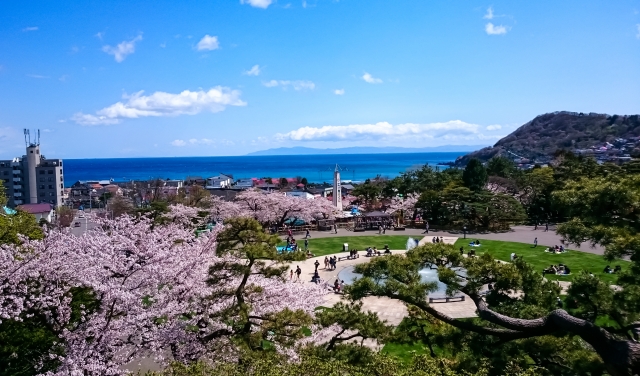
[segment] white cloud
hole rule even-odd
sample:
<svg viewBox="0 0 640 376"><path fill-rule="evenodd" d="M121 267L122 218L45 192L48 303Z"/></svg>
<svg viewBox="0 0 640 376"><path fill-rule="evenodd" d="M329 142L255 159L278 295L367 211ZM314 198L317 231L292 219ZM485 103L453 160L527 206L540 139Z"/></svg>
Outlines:
<svg viewBox="0 0 640 376"><path fill-rule="evenodd" d="M494 24L490 22L486 24L485 29L486 33L489 35L498 35L505 34L507 33L507 29L505 26L501 25L497 26L493 25Z"/></svg>
<svg viewBox="0 0 640 376"><path fill-rule="evenodd" d="M197 46L196 46L198 51L209 50L209 51L218 49L219 47L218 37L216 36L211 36L207 34L198 42Z"/></svg>
<svg viewBox="0 0 640 376"><path fill-rule="evenodd" d="M493 10L492 7L490 7L487 9L487 13L482 17L485 19L489 19L489 20L494 18Z"/></svg>
<svg viewBox="0 0 640 376"><path fill-rule="evenodd" d="M400 124L394 125L387 122L381 122L374 124L357 124L342 126L304 127L282 134L277 134L276 138L280 140L303 141L335 141L346 140L350 141L369 140L384 140L404 138L441 138L449 136L472 135L478 135L479 126L458 120L448 121L449 122L420 124L410 123Z"/></svg>
<svg viewBox="0 0 640 376"><path fill-rule="evenodd" d="M336 89L335 91L334 89L334 94L337 95L344 95L345 91L344 89Z"/></svg>
<svg viewBox="0 0 640 376"><path fill-rule="evenodd" d="M133 39L129 41L124 41L120 43L115 47L107 45L103 46L102 50L106 53L114 56L116 62L120 63L129 55L135 53L135 44L143 39L141 34Z"/></svg>
<svg viewBox="0 0 640 376"><path fill-rule="evenodd" d="M47 79L51 77L42 75L35 74L27 74L26 76L31 78L42 79Z"/></svg>
<svg viewBox="0 0 640 376"><path fill-rule="evenodd" d="M180 147L186 146L187 144L184 140L178 139L177 139L173 141L172 140L171 145L175 146Z"/></svg>
<svg viewBox="0 0 640 376"><path fill-rule="evenodd" d="M259 65L254 65L251 69L244 72L245 75L256 76L258 76L261 72Z"/></svg>
<svg viewBox="0 0 640 376"><path fill-rule="evenodd" d="M75 113L71 119L77 123L83 125L117 124L124 119L147 117L157 117L187 115L194 115L203 111L218 112L222 111L228 106L245 106L246 102L240 99L240 91L218 86L206 91L192 91L186 90L177 94L162 92L156 92L147 96L143 95L143 90L132 95L124 95L123 97L126 101L118 102L102 109L93 114Z"/></svg>
<svg viewBox="0 0 640 376"><path fill-rule="evenodd" d="M310 90L315 90L315 85L312 81L297 80L293 81L287 80L272 80L263 82L264 87L275 87L279 86L286 90L290 87L297 91Z"/></svg>
<svg viewBox="0 0 640 376"><path fill-rule="evenodd" d="M490 125L485 128L490 131L497 130L501 129L503 127L500 125L496 124L494 125Z"/></svg>
<svg viewBox="0 0 640 376"><path fill-rule="evenodd" d="M240 0L241 5L242 4L249 4L250 6L265 9L272 3L272 0Z"/></svg>
<svg viewBox="0 0 640 376"><path fill-rule="evenodd" d="M636 24L637 30L636 38L639 39L640 39L640 24Z"/></svg>
<svg viewBox="0 0 640 376"><path fill-rule="evenodd" d="M31 27L27 27L22 29L23 32L36 31L39 29L37 26L33 26Z"/></svg>
<svg viewBox="0 0 640 376"><path fill-rule="evenodd" d="M366 72L365 72L361 78L366 82L372 84L377 84L382 83L382 80L378 78L375 78L370 74Z"/></svg>
<svg viewBox="0 0 640 376"><path fill-rule="evenodd" d="M105 33L103 32L99 32L94 35L94 36L98 38L99 40L103 40L103 37Z"/></svg>

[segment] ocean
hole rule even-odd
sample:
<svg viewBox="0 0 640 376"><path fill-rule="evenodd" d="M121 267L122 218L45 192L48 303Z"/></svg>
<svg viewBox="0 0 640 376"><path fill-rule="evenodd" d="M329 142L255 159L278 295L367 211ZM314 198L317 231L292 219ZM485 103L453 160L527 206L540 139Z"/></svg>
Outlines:
<svg viewBox="0 0 640 376"><path fill-rule="evenodd" d="M332 181L336 163L340 166L342 180L360 181L378 176L392 178L402 173L426 164L435 166L441 163L453 161L466 152L433 152L428 153L313 155L249 156L187 157L155 158L70 159L64 159L63 164L64 183L67 188L79 180L107 180L112 179L117 182L136 180L146 180L154 178L171 179L184 179L188 176L199 176L206 178L220 173L231 174L236 178L289 177L306 177L308 181L318 183Z"/></svg>

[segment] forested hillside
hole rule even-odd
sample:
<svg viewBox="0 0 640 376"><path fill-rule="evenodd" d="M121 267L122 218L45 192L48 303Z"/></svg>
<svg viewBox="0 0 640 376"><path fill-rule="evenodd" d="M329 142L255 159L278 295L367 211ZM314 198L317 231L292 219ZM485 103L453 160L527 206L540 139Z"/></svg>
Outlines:
<svg viewBox="0 0 640 376"><path fill-rule="evenodd" d="M459 165L465 165L472 158L477 158L485 162L495 155L506 155L510 152L525 158L546 160L552 156L556 151L561 149L574 151L584 149L589 149L609 142L613 143L618 139L626 139L621 144L634 143L633 147L626 146L623 152L633 155L640 155L640 145L632 138L640 136L640 117L636 115L612 115L591 113L587 114L561 111L538 116L515 131L497 142L493 147L487 147L469 154L455 162Z"/></svg>

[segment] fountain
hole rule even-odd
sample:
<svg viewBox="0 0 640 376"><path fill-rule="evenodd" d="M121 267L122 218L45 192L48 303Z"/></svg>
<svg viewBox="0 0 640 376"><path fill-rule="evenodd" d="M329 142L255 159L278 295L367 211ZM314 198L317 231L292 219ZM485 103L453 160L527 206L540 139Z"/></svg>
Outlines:
<svg viewBox="0 0 640 376"><path fill-rule="evenodd" d="M419 270L419 272L422 282L426 283L431 282L437 282L437 289L429 294L429 297L434 298L442 298L446 297L446 292L447 286L443 283L439 281L438 276L437 269L425 268ZM354 266L348 266L339 272L337 278L342 281L347 285L352 284L356 278L362 277L362 274L354 272ZM456 272L462 276L466 276L466 271L459 268L455 268Z"/></svg>
<svg viewBox="0 0 640 376"><path fill-rule="evenodd" d="M407 239L406 246L406 250L408 251L418 246L418 242L414 239L410 237L410 238Z"/></svg>

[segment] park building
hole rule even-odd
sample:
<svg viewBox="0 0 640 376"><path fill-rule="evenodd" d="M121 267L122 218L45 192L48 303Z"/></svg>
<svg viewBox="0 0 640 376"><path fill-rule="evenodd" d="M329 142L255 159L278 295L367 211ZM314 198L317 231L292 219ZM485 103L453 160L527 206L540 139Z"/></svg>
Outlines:
<svg viewBox="0 0 640 376"><path fill-rule="evenodd" d="M27 129L25 131L26 155L9 160L0 160L0 178L3 183L8 201L7 206L12 207L27 204L49 203L55 207L62 205L64 185L63 172L63 161L59 159L47 159L40 153L39 134L32 143Z"/></svg>

